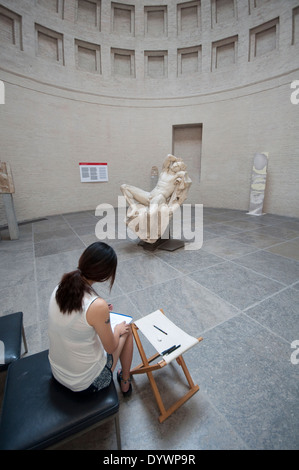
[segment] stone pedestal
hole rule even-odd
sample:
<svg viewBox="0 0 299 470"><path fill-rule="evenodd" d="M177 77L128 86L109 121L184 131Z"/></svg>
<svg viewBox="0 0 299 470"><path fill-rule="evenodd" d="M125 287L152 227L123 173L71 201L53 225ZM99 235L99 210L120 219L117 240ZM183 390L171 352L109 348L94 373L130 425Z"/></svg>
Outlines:
<svg viewBox="0 0 299 470"><path fill-rule="evenodd" d="M19 229L15 213L13 200L12 195L13 194L5 193L7 194L2 194L2 199L4 204L6 215L8 226L9 233L10 237L11 240L15 240L19 238Z"/></svg>

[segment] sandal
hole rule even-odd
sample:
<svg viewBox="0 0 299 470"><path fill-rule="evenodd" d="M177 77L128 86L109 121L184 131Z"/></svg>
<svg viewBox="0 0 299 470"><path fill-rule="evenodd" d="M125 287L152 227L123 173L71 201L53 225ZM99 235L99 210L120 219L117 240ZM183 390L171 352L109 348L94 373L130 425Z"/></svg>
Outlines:
<svg viewBox="0 0 299 470"><path fill-rule="evenodd" d="M120 386L123 396L126 397L130 396L132 392L131 377L127 380L124 380L122 376L122 370L120 369L117 373L117 380ZM123 391L121 387L121 383L122 381L125 385L128 381L129 383L129 387L127 391Z"/></svg>

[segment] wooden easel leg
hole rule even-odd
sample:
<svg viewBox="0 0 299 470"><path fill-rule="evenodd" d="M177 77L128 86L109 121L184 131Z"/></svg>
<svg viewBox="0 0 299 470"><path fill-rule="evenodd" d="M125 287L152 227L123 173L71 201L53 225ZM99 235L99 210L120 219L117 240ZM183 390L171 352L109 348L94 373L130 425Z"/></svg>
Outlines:
<svg viewBox="0 0 299 470"><path fill-rule="evenodd" d="M165 412L165 408L160 394L156 383L152 373L150 370L154 366L150 366L149 361L147 358L145 353L137 331L137 328L133 323L132 328L133 335L142 360L142 363L138 366L131 370L131 374L138 373L146 373L154 394L157 403L162 416ZM161 355L156 354L150 358L150 362ZM159 365L154 368L160 368Z"/></svg>
<svg viewBox="0 0 299 470"><path fill-rule="evenodd" d="M199 386L194 384L188 369L184 360L182 356L179 356L176 360L178 361L177 362L182 368L188 383L190 390L178 400L163 413L162 412L159 418L160 423L161 423L180 407L188 400L199 390Z"/></svg>
<svg viewBox="0 0 299 470"><path fill-rule="evenodd" d="M138 374L147 372L147 368L144 364L143 362L133 368L130 372L133 376L133 374ZM148 364L159 357L161 355L158 353L147 359ZM149 365L148 368L151 372L154 368L154 367ZM160 368L162 367L158 364L155 368Z"/></svg>
<svg viewBox="0 0 299 470"><path fill-rule="evenodd" d="M160 417L165 416L166 412L162 399L155 380L153 377L153 376L152 372L148 372L147 375L151 385L155 398L159 408L161 414L159 418L160 421Z"/></svg>
<svg viewBox="0 0 299 470"><path fill-rule="evenodd" d="M176 359L177 361L177 362L182 368L188 382L190 388L191 390L194 386L194 383L191 376L189 371L184 360L182 356L180 356Z"/></svg>
<svg viewBox="0 0 299 470"><path fill-rule="evenodd" d="M161 423L167 419L170 415L180 407L196 393L199 389L198 385L192 389L190 390L182 397L170 407L164 412L166 413L161 414L159 418L159 422Z"/></svg>

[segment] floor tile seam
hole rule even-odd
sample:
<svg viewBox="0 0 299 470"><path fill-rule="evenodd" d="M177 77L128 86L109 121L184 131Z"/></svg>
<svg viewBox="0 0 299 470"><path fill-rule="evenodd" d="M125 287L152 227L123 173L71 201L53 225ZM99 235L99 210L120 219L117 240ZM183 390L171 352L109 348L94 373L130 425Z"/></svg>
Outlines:
<svg viewBox="0 0 299 470"><path fill-rule="evenodd" d="M200 272L205 271L211 268L219 266L225 264L228 260L221 257L217 255L222 261L217 262L212 264L212 265L201 268L197 268L193 270L188 272L189 273L181 273L186 276L191 275L200 271ZM210 252L209 254L211 254Z"/></svg>
<svg viewBox="0 0 299 470"><path fill-rule="evenodd" d="M235 241L239 243L243 244L247 246L252 247L259 249L265 249L288 242L296 240L298 237L296 237L288 239L284 239L276 237L274 237L270 235L273 239L278 239L275 242L265 246L261 247L256 247L255 244L251 243L247 241L239 240L237 237L241 235L244 235L252 233L257 232L256 230L252 230L248 231L244 231L236 233L227 234L223 234L221 235L210 232L209 233L216 236L212 238L204 241L212 241L219 238L223 239L225 238L231 241ZM267 236L266 233L265 236Z"/></svg>
<svg viewBox="0 0 299 470"><path fill-rule="evenodd" d="M266 248L263 248L262 250L274 255L275 255L287 260L292 261L299 264L299 260L295 258L284 255L279 253L273 252L269 250L270 247Z"/></svg>
<svg viewBox="0 0 299 470"><path fill-rule="evenodd" d="M294 242L294 241L299 240L299 236L289 239L284 240L274 245L276 246L283 245ZM271 247L269 247L264 247L264 249L267 249ZM284 255L279 255L282 256Z"/></svg>
<svg viewBox="0 0 299 470"><path fill-rule="evenodd" d="M83 241L79 235L75 230L74 227L72 227L68 220L65 218L63 214L61 214L62 217L65 222L76 236L81 241L86 248L87 246L87 244Z"/></svg>
<svg viewBox="0 0 299 470"><path fill-rule="evenodd" d="M292 241L297 239L298 237L299 239L299 233L295 233L297 234L294 236L289 237L291 238L280 238L273 235L269 234L271 237L278 238L281 240L280 243L284 243Z"/></svg>
<svg viewBox="0 0 299 470"><path fill-rule="evenodd" d="M33 232L33 239L34 243L38 243L47 242L52 239L57 240L68 238L69 237L60 236L52 238L51 236L50 238L43 240L35 241L34 239L34 235L45 234L50 232L63 231L70 229L77 237L78 235L74 230L73 228L69 223L64 217L65 216L61 215L62 220L66 227L64 226L63 228L59 227L50 228L47 230L39 232L34 232L34 229Z"/></svg>
<svg viewBox="0 0 299 470"><path fill-rule="evenodd" d="M222 223L237 222L247 222L258 225L263 226L268 225L272 225L274 224L264 223L258 222L257 219L250 219L250 217L245 217L243 216L247 214L242 214L240 215L235 217L231 217L226 220L212 221L215 223L224 224ZM205 218L205 214L203 217L203 219ZM206 214L207 217L209 215L207 214ZM277 222L280 223L282 222Z"/></svg>
<svg viewBox="0 0 299 470"><path fill-rule="evenodd" d="M251 308L257 304L269 298L290 287L291 286L287 285L275 280L268 277L249 268L245 267L246 270L247 269L268 279L282 285L283 287L274 293L267 296L260 301L245 308L246 309L241 309L235 305L229 302L218 294L212 290L202 284L197 280L192 278L192 280L199 284L202 287L214 295L227 304L234 308L238 310L242 313L248 309ZM239 267L240 267L244 268L244 266L236 264L237 263L232 263ZM219 263L213 266L213 267L218 266L223 264L225 263ZM212 266L210 267L205 268L202 270L207 270L211 268ZM229 263L230 263L230 260L224 260ZM188 273L188 274L185 275L188 276L193 273ZM195 271L192 272L194 273L199 271L199 270ZM294 283L291 284L294 285L297 281Z"/></svg>
<svg viewBox="0 0 299 470"><path fill-rule="evenodd" d="M258 223L257 219L261 217L261 222L263 217L262 215L260 216L255 216L254 215L255 219L251 219L253 224L254 222L255 224L254 220L256 220L256 223L261 226L274 226L286 223L286 221L278 220L280 221L272 221L272 223L261 223L263 222ZM248 223L250 220L251 215L246 213L242 215L248 215L248 218L239 217L231 219L234 220L243 220L247 219ZM296 219L287 221L287 223L290 222L299 222L299 218L294 217L290 219ZM266 214L268 213L264 214L267 215L270 217L278 217L274 214ZM288 216L285 217L289 218ZM284 216L279 216L282 217Z"/></svg>
<svg viewBox="0 0 299 470"><path fill-rule="evenodd" d="M35 242L35 244L38 248L39 245L42 249L42 247L47 247L49 242L53 242L55 243L51 245L55 248L56 246L59 251L56 252L58 253L66 251L71 251L68 249L62 249L60 252L59 248L59 244L62 242L67 243L67 245L69 245L73 242L77 241L77 236L72 235L69 237L55 238L42 241L38 242ZM36 257L42 256L46 256L44 255L39 255ZM79 240L83 243L84 243L81 239ZM54 244L57 243L57 245Z"/></svg>
<svg viewBox="0 0 299 470"><path fill-rule="evenodd" d="M244 313L248 312L246 311L248 310L256 307L266 301L291 288L295 283L291 284L293 285L285 285L280 289L277 291L273 293L268 295L262 299L246 307L241 311Z"/></svg>
<svg viewBox="0 0 299 470"><path fill-rule="evenodd" d="M205 334L218 328L219 327L220 327L233 319L237 318L235 317L239 317L241 318L243 314L242 310L235 306L231 304L227 301L220 297L216 294L212 292L212 295L213 294L228 305L232 306L236 311L236 312L227 318L221 321L216 324L205 329L198 333L204 337ZM201 286L205 289L210 292L209 289L208 289L203 286Z"/></svg>
<svg viewBox="0 0 299 470"><path fill-rule="evenodd" d="M55 230L57 229L51 230L52 229L42 232L34 233L34 235L41 235L51 233L50 237L38 240L34 240L34 243L41 243L46 242L46 243L51 240L59 240L68 238L73 235L69 230L69 227L62 229L62 231L68 231L68 234L65 236L61 235L55 236L55 232L59 232L60 230L61 229ZM54 235L53 237L53 233L54 231Z"/></svg>
<svg viewBox="0 0 299 470"><path fill-rule="evenodd" d="M238 233L232 234L231 233L232 238L234 236L250 234L255 234L260 235L260 234L258 231L260 229L255 229L253 230L246 230ZM274 236L270 234L266 233L262 233L261 235L264 235L265 237L269 237L273 239L274 240L273 244L280 243L280 242L286 240L280 237ZM245 241L242 243L248 244L250 244L249 243Z"/></svg>
<svg viewBox="0 0 299 470"><path fill-rule="evenodd" d="M180 273L176 268L175 271L177 271L178 275L170 279L167 279L167 281L158 282L154 282L154 283L150 285L140 289L136 289L132 291L128 291L123 289L117 281L117 277L116 279L117 285L120 289L123 294L130 294L142 291L143 290L162 284L165 282L169 282L171 280L179 278L182 273ZM137 257L138 258L144 255L155 257L154 253L140 252L140 254L132 256L132 257L124 259L119 261L119 263L123 263L128 261L129 260L133 260ZM167 264L167 266L172 268L172 267Z"/></svg>
<svg viewBox="0 0 299 470"><path fill-rule="evenodd" d="M208 391L202 391L200 387L199 392L202 394L209 404L214 411L217 416L219 416L220 420L218 421L221 421L225 423L236 435L238 440L240 440L242 444L243 450L251 450L250 446L246 443L234 426L228 419L224 413L220 411L220 410L213 400L210 396ZM224 449L227 450L229 449Z"/></svg>
<svg viewBox="0 0 299 470"><path fill-rule="evenodd" d="M137 319L135 315L135 320L133 316L133 321L133 322L138 319L142 317L143 315L136 303L134 302L134 298L130 298L129 294L125 293L120 296L117 296L122 298L125 297L130 304L132 304L133 307L132 310L134 309L135 312L137 312ZM132 316L134 315L130 315ZM115 298L116 300L116 297Z"/></svg>
<svg viewBox="0 0 299 470"><path fill-rule="evenodd" d="M267 233L269 228L271 232L271 229L283 229L284 227L284 225L282 224L278 226L276 225L272 225L266 224L268 225L261 225L255 228L253 231L262 231L262 233L263 235L265 231L266 232L266 234L274 238L283 238L283 240L287 241L290 239L283 236L280 236L274 235L270 233ZM293 238L298 238L299 234L299 231L292 229L285 229L290 232L294 232L295 236L291 236L291 240ZM252 230L247 230L250 232L252 232Z"/></svg>
<svg viewBox="0 0 299 470"><path fill-rule="evenodd" d="M236 260L240 258L236 258L227 261L234 265L245 269L261 276L273 282L280 284L285 287L289 287L289 285L277 280L262 273L261 272L249 267L237 263ZM260 251L264 251L262 250L257 250ZM242 258L243 256L239 257ZM254 254L253 253L249 253L252 254ZM255 253L257 252L253 252ZM246 256L245 254L244 256Z"/></svg>
<svg viewBox="0 0 299 470"><path fill-rule="evenodd" d="M27 245L24 249L22 248L21 247L20 251L14 247L10 250L5 247L2 246L3 241L0 240L0 256L4 256L5 255L6 257L22 255L27 255L25 254L31 255L32 253L32 245L33 245L32 241L28 240L25 242ZM3 265L1 262L0 268L0 270ZM4 243L9 243L9 241L4 241Z"/></svg>
<svg viewBox="0 0 299 470"><path fill-rule="evenodd" d="M223 257L218 254L217 255L204 249L205 248L201 248L202 251L207 254L210 255L217 257L223 261L216 262L209 266L204 267L199 269L198 268L188 272L183 272L169 264L168 262L158 257L158 259L162 260L165 263L170 267L174 269L180 274L183 276L187 276L190 275L199 271L203 271L211 268L217 266L221 265L229 261L229 259ZM156 256L158 254L153 253L153 255L155 255Z"/></svg>
<svg viewBox="0 0 299 470"><path fill-rule="evenodd" d="M84 210L82 210L70 212L65 212L58 214L55 215L58 216L63 216L68 217L68 215L72 219L75 217L81 216L85 214L93 215L91 216L94 218L98 218L93 214L90 213L95 211L95 209L89 209L91 210L86 209Z"/></svg>
<svg viewBox="0 0 299 470"><path fill-rule="evenodd" d="M249 234L256 232L269 226L267 225L268 226L263 225L263 226L256 227L252 229L240 229L236 232L232 232L228 234L225 234L219 236L229 238L231 237ZM284 238L269 234L265 233L266 234L262 233L262 235L269 236L274 239L276 239L280 241L276 243L282 243L289 240L294 240L292 239L298 238L298 235L290 239L286 238ZM212 234L219 235L212 231L209 226L205 228ZM247 244L249 244L246 242L241 242ZM221 224L217 224L218 226Z"/></svg>
<svg viewBox="0 0 299 470"><path fill-rule="evenodd" d="M243 241L239 243L242 243L248 246L248 247L255 248L257 252L258 251L261 250L265 250L272 247L277 245L281 243L282 242L275 243L268 245L260 247L257 246L253 244L248 242Z"/></svg>
<svg viewBox="0 0 299 470"><path fill-rule="evenodd" d="M288 345L290 345L290 344L289 340L288 340L274 331L272 329L261 323L255 318L252 317L248 314L246 312L247 309L246 308L243 312L244 315L250 320L255 323L263 330L265 330L271 334L278 338L282 341Z"/></svg>
<svg viewBox="0 0 299 470"><path fill-rule="evenodd" d="M39 255L36 255L36 258L41 259L41 260L49 256L52 256L63 255L67 253L71 253L71 252L79 250L81 248L81 255L84 248L84 245L83 247L78 247L74 248L70 247L62 249L58 249L58 250L52 253L47 253Z"/></svg>
<svg viewBox="0 0 299 470"><path fill-rule="evenodd" d="M225 225L223 224L217 223L219 224L207 225L209 226L204 226L203 229L208 231L212 234L214 235L223 237L224 236L229 236L241 234L245 232L250 232L253 230L243 229L238 229L237 231L233 231L229 230L229 233L220 234L214 231L212 227L216 227L225 228L227 227L220 227L221 225Z"/></svg>
<svg viewBox="0 0 299 470"><path fill-rule="evenodd" d="M242 243L242 244L252 248L253 251L247 252L247 253L228 258L222 258L225 259L228 261L237 259L241 257L253 254L258 252L262 250L263 249L255 247L248 245L247 245L244 243ZM214 255L217 256L221 257L221 256L217 254ZM213 254L215 253L210 252L208 253Z"/></svg>
<svg viewBox="0 0 299 470"><path fill-rule="evenodd" d="M269 245L264 246L259 249L263 250L267 250L276 246L278 246L282 244L286 243L290 241L292 241L298 238L299 238L299 237L295 237L297 238L291 239L280 241L276 243Z"/></svg>
<svg viewBox="0 0 299 470"><path fill-rule="evenodd" d="M220 235L218 234L213 238L206 240L203 241L203 245L206 242L212 241L216 239L226 239L229 241L236 242L240 244L244 245L248 247L255 248L257 251L264 248L257 247L245 241L236 240L232 237L239 235L250 232L250 233L253 231L244 231L246 232L241 232L228 234L224 234Z"/></svg>
<svg viewBox="0 0 299 470"><path fill-rule="evenodd" d="M262 251L269 254L269 253L282 258L294 261L294 262L299 263L299 261L296 259L292 258L276 253L269 252L269 247L262 247L264 248L259 248L253 252L240 255L239 258L242 258L257 252L260 251ZM236 259L238 258L234 258L232 259ZM283 241L282 245L284 243Z"/></svg>
<svg viewBox="0 0 299 470"><path fill-rule="evenodd" d="M185 276L181 274L183 273L177 273L181 275L179 275L166 280L161 282L155 282L151 284L141 288L130 291L126 291L126 293L130 295L136 293L138 293L151 288L155 287L159 285L162 285L167 283L178 279L182 277L184 277Z"/></svg>
<svg viewBox="0 0 299 470"><path fill-rule="evenodd" d="M211 328L213 328L222 323L223 323L231 318L232 318L238 315L239 314L243 313L242 309L235 305L230 302L222 297L217 293L202 284L197 280L192 278L190 278L191 280L192 281L196 283L213 296L216 297L224 303L229 306L236 310L236 313L231 316L222 322L219 323L213 327ZM183 276L185 277L189 277L189 274L187 274ZM221 263L219 264L223 264L225 263ZM205 268L208 269L210 268Z"/></svg>
<svg viewBox="0 0 299 470"><path fill-rule="evenodd" d="M271 238L279 240L277 243L282 243L298 238L298 235L295 236L291 238L285 238L277 236L267 233L262 232L261 235L263 235L271 237ZM253 230L243 230L245 231L230 234L231 237L241 235L248 233L250 234L255 232L258 234L260 234L261 227L260 227ZM246 243L248 242L243 242Z"/></svg>
<svg viewBox="0 0 299 470"><path fill-rule="evenodd" d="M228 235L237 235L246 232L251 232L260 229L261 227L260 225L259 227L255 226L254 228L242 228L231 226L238 230L237 231L233 231ZM222 226L222 225L227 227L228 229L230 228L230 224L221 222L221 223L214 224L212 225ZM265 227L265 225L262 226L263 227ZM211 227L210 224L209 227ZM207 229L209 228L207 227L206 227Z"/></svg>
<svg viewBox="0 0 299 470"><path fill-rule="evenodd" d="M36 259L43 261L46 259L47 259L51 258L50 261L51 262L52 257L62 256L60 255L62 255L71 253L75 251L79 251L80 250L78 247L73 249L59 252L46 254L42 256L36 256ZM42 279L42 281L46 281L49 279L45 278L47 279ZM80 254L79 253L78 256L78 260L80 256ZM82 251L79 252L82 253Z"/></svg>
<svg viewBox="0 0 299 470"><path fill-rule="evenodd" d="M49 223L45 229L39 230L38 229L34 224L32 224L33 226L32 230L34 235L37 235L47 233L51 231L58 231L65 230L68 228L62 216L58 216L61 217L61 223L57 224L56 225L54 221L53 224L47 219L45 219L49 221ZM38 227L41 228L43 227Z"/></svg>
<svg viewBox="0 0 299 470"><path fill-rule="evenodd" d="M110 295L111 299L111 301L113 301L114 303L115 300L122 299L125 297L128 301L128 302L133 304L135 308L135 305L132 300L129 296L127 292L125 292L123 293L114 295ZM137 310L137 307L136 308Z"/></svg>
<svg viewBox="0 0 299 470"><path fill-rule="evenodd" d="M246 211L239 211L239 214L232 214L231 212L231 215L223 213L223 208L222 210L221 208L219 213L210 212L210 214L207 208L205 215L216 216L216 219L219 214L222 217L229 217L229 219L239 219L244 217L245 214L246 216Z"/></svg>
<svg viewBox="0 0 299 470"><path fill-rule="evenodd" d="M179 274L177 275L181 275L185 273L183 273L178 269L170 264L165 260L164 259L159 257L158 255L157 257L158 253L152 253L153 256L164 264L168 267L174 270Z"/></svg>
<svg viewBox="0 0 299 470"><path fill-rule="evenodd" d="M139 258L143 256L144 255L148 256L152 256L152 254L150 253L141 252L137 254L135 254L126 258L120 259L118 259L118 268L120 264L125 263L129 261L136 260L134 259ZM121 287L122 292L126 293L128 291L123 291L123 290ZM117 280L117 273L116 275L116 282Z"/></svg>
<svg viewBox="0 0 299 470"><path fill-rule="evenodd" d="M121 293L121 296L126 295L127 295L127 291L126 291L122 288L120 284L117 280L117 278L115 278L115 284L119 289ZM117 274L116 275L117 277Z"/></svg>
<svg viewBox="0 0 299 470"><path fill-rule="evenodd" d="M243 219L245 218L240 218L236 219L232 219L228 221L217 222L213 221L205 223L203 219L203 226L207 228L212 226L213 225L225 225L229 227L231 225L232 227L234 222L248 222L254 226L252 229L247 227L246 229L238 229L241 231L249 231L261 229L265 229L268 227L276 228L274 227L280 228L284 226L285 222L279 221L280 222L270 223L259 223L251 222L248 220ZM295 232L297 231L294 229L288 229Z"/></svg>
<svg viewBox="0 0 299 470"><path fill-rule="evenodd" d="M299 280L297 280L289 286L291 289L298 292L299 291L297 288L296 290L296 286L295 288L296 284L298 284Z"/></svg>
<svg viewBox="0 0 299 470"><path fill-rule="evenodd" d="M236 256L237 257L231 258L226 258L217 253L217 254L211 251L207 251L209 250L203 246L201 249L206 253L210 254L211 255L216 256L224 260L225 261L229 261L237 259L245 256L250 255L257 252L263 250L260 248L256 248L252 251L251 252ZM220 237L223 238L227 238L225 237ZM230 240L230 238L227 239ZM245 243L244 244L245 246Z"/></svg>

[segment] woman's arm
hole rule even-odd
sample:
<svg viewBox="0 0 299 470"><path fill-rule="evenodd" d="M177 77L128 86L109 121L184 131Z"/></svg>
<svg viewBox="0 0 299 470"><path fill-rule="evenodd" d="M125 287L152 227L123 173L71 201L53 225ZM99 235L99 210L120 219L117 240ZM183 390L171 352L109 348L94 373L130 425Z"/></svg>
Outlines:
<svg viewBox="0 0 299 470"><path fill-rule="evenodd" d="M115 326L113 333L110 322L110 314L108 304L102 299L98 298L91 304L87 311L86 316L87 321L90 325L94 327L107 353L111 354L117 349L119 342L119 338L124 334L128 333L129 329L129 325L123 322Z"/></svg>

